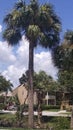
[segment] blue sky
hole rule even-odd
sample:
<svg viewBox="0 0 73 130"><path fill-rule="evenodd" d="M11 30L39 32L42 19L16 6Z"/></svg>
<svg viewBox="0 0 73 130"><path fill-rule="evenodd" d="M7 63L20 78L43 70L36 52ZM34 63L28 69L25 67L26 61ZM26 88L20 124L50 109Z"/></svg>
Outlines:
<svg viewBox="0 0 73 130"><path fill-rule="evenodd" d="M8 46L7 42L2 40L2 31L4 26L3 21L4 16L12 9L15 2L17 2L17 0L0 0L0 71L6 78L11 80L15 87L16 86L20 83L18 83L18 79L22 74L23 73L27 70L28 66L28 44L29 44L27 40L23 37L19 45L19 47L14 49L14 47L8 47ZM60 18L61 20L62 25L62 29L61 36L63 36L64 32L68 29L73 29L73 0L68 1L66 0L39 0L42 5L45 2L49 2L53 4L54 8L55 11ZM36 72L40 71L38 70L43 70L47 72L47 73L55 78L58 71L56 67L54 67L52 60L52 58L50 52L48 51L45 52L44 50L40 51L42 49L39 49L39 54L37 48L37 52L38 53L34 54L34 62L35 66L34 67ZM45 58L45 62L44 60Z"/></svg>

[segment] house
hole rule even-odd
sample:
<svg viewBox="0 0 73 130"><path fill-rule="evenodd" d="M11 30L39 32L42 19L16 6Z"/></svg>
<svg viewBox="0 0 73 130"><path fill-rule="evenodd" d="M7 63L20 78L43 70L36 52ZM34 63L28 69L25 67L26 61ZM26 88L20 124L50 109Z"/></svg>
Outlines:
<svg viewBox="0 0 73 130"><path fill-rule="evenodd" d="M13 96L17 95L20 103L21 105L24 104L25 101L25 104L28 104L28 100L29 96L27 87L23 84L19 86L13 90L12 94ZM34 104L37 104L38 102L37 98L37 94L35 90L34 93Z"/></svg>
<svg viewBox="0 0 73 130"><path fill-rule="evenodd" d="M19 101L21 105L25 103L26 104L28 104L28 100L29 96L27 87L23 84L21 85L20 85L13 90L12 92L7 92L9 93L4 92L0 93L0 97L1 96L7 97L7 99L10 97L14 97L16 94L18 97ZM44 99L42 96L41 100L42 98L43 100L43 104L48 105L56 105L56 97L53 95L49 95L49 93L47 92L45 92ZM34 105L38 104L38 96L37 95L38 91L36 89L34 92Z"/></svg>
<svg viewBox="0 0 73 130"><path fill-rule="evenodd" d="M1 91L0 96L12 97L12 95L13 97L12 92L8 91L9 92L2 92Z"/></svg>
<svg viewBox="0 0 73 130"><path fill-rule="evenodd" d="M49 95L49 92L46 92L45 97L45 99L44 100L46 105L56 105L56 96L52 95Z"/></svg>
<svg viewBox="0 0 73 130"><path fill-rule="evenodd" d="M28 100L29 96L27 87L23 84L19 86L13 90L12 94L13 96L17 95L19 100L20 104L24 104L25 101L25 104L28 104ZM48 95L50 94L47 92L46 92L43 100L43 104L48 105L56 105L56 97L52 95ZM34 92L34 105L38 104L37 91L36 89Z"/></svg>

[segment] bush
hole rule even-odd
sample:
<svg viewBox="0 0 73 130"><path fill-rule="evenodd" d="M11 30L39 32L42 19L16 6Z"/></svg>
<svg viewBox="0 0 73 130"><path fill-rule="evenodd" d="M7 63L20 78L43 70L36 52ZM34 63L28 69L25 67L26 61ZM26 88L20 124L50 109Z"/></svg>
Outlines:
<svg viewBox="0 0 73 130"><path fill-rule="evenodd" d="M0 97L0 103L3 103L5 100L5 98L2 94Z"/></svg>
<svg viewBox="0 0 73 130"><path fill-rule="evenodd" d="M65 130L70 128L70 118L64 117L51 117L46 121L45 119L46 123L46 128L50 128L48 129L53 128L53 130ZM46 117L46 119L47 119L47 118Z"/></svg>
<svg viewBox="0 0 73 130"><path fill-rule="evenodd" d="M18 120L16 117L16 115L12 114L1 114L0 117L0 126L3 127L27 127L28 126L27 122L28 124L27 117L28 116L24 116L22 120Z"/></svg>
<svg viewBox="0 0 73 130"><path fill-rule="evenodd" d="M0 103L0 110L5 109L6 105L4 103Z"/></svg>
<svg viewBox="0 0 73 130"><path fill-rule="evenodd" d="M45 105L41 105L41 109L44 110L56 109L60 109L60 106L58 105L47 105L49 106ZM28 111L28 105L25 104L23 108L23 111L26 112ZM37 111L38 109L38 105L34 105L34 111Z"/></svg>
<svg viewBox="0 0 73 130"><path fill-rule="evenodd" d="M46 110L55 109L60 109L60 106L58 105L43 105L41 106L42 110Z"/></svg>
<svg viewBox="0 0 73 130"><path fill-rule="evenodd" d="M55 126L55 130L60 130L69 129L70 127L70 122L69 118L63 117L57 117L59 118L55 118L54 123L55 121L54 128Z"/></svg>
<svg viewBox="0 0 73 130"><path fill-rule="evenodd" d="M24 106L24 112L27 112L28 110L28 105L26 103ZM38 105L34 105L34 111L37 111L38 107Z"/></svg>

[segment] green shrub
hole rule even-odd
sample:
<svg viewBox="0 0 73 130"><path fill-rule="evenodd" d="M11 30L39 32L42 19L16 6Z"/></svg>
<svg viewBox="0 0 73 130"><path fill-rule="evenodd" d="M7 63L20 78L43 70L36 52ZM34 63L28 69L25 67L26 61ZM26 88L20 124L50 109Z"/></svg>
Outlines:
<svg viewBox="0 0 73 130"><path fill-rule="evenodd" d="M46 110L55 109L60 109L60 106L58 105L43 105L41 106L42 110Z"/></svg>
<svg viewBox="0 0 73 130"><path fill-rule="evenodd" d="M52 110L56 109L59 110L60 108L60 106L58 105L41 105L41 109L43 110L47 110L54 109ZM24 107L24 112L27 112L28 110L28 105L25 104ZM34 111L37 111L38 109L38 105L34 105Z"/></svg>
<svg viewBox="0 0 73 130"><path fill-rule="evenodd" d="M69 129L70 127L70 122L69 118L63 117L58 117L54 119L55 124L54 122L54 124L55 130L60 130Z"/></svg>
<svg viewBox="0 0 73 130"><path fill-rule="evenodd" d="M26 103L24 106L24 112L27 112L28 110L28 105ZM38 107L37 105L34 105L34 111L37 111Z"/></svg>
<svg viewBox="0 0 73 130"><path fill-rule="evenodd" d="M4 103L0 103L0 110L5 109L6 105Z"/></svg>
<svg viewBox="0 0 73 130"><path fill-rule="evenodd" d="M53 128L53 130L66 130L70 128L70 118L64 117L50 117L46 122L46 128ZM47 118L46 117L46 119L47 119Z"/></svg>
<svg viewBox="0 0 73 130"><path fill-rule="evenodd" d="M0 103L4 103L5 99L5 98L2 94L0 97Z"/></svg>

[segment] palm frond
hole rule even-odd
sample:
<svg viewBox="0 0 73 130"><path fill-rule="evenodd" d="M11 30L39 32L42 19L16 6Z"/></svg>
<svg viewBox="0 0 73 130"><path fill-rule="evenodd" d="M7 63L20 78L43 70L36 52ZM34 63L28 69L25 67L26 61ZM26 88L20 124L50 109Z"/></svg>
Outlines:
<svg viewBox="0 0 73 130"><path fill-rule="evenodd" d="M19 9L23 8L25 6L25 2L23 0L19 0L15 5L14 8L18 10Z"/></svg>
<svg viewBox="0 0 73 130"><path fill-rule="evenodd" d="M14 29L10 29L8 28L4 31L3 35L3 39L4 37L5 41L6 39L9 45L14 45L18 44L18 43L21 38L21 36L20 31Z"/></svg>

